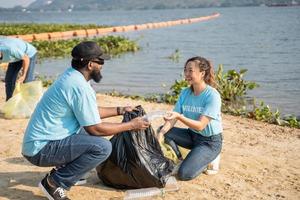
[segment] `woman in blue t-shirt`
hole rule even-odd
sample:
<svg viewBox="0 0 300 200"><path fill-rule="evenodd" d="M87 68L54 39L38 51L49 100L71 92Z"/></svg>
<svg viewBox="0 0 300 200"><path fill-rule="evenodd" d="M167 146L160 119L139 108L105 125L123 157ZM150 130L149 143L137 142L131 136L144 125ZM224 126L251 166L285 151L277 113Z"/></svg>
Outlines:
<svg viewBox="0 0 300 200"><path fill-rule="evenodd" d="M216 89L215 90L216 85L214 77L214 72L212 64L204 58L200 57L194 57L187 60L185 64L184 71L185 78L191 86L182 91L173 111L172 112L168 112L164 118L166 122L158 134L159 141L165 133L165 143L169 144L173 149L178 157L182 162L178 170L178 178L181 180L190 180L196 177L206 169L209 163L210 163L217 158L221 151L222 145L222 135L221 106L221 100L220 95ZM191 150L184 160L177 146L178 145ZM183 128L173 127L177 120L178 120L189 128Z"/></svg>

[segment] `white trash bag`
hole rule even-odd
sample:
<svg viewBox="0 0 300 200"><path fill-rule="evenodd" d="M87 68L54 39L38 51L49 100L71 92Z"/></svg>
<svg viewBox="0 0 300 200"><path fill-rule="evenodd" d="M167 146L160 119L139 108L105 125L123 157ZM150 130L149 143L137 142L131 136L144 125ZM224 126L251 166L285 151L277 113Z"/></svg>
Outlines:
<svg viewBox="0 0 300 200"><path fill-rule="evenodd" d="M43 89L42 82L40 81L33 81L31 82L25 83L23 84L17 83L14 92L13 97L8 100L4 105L0 111L4 114L4 118L10 119L17 118L26 118L30 117L33 112L43 93Z"/></svg>

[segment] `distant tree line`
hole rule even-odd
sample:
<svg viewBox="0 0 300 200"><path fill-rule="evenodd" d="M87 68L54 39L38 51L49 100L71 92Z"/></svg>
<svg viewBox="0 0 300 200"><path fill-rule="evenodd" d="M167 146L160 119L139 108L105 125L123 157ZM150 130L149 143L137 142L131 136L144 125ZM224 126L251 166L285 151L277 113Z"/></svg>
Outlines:
<svg viewBox="0 0 300 200"><path fill-rule="evenodd" d="M53 1L45 0L37 0L32 3L25 9L35 11L45 11L49 10L56 11L62 11L85 10L112 10L116 9L120 10L143 9L163 9L186 8L193 8L216 7L231 7L250 6L273 5L289 5L296 4L300 5L300 0L184 0L186 1L178 0L154 0L148 1L150 0L85 0L84 3L80 0L66 0L62 1L52 0ZM21 10L25 8L18 6L9 10ZM8 10L1 8L0 10Z"/></svg>

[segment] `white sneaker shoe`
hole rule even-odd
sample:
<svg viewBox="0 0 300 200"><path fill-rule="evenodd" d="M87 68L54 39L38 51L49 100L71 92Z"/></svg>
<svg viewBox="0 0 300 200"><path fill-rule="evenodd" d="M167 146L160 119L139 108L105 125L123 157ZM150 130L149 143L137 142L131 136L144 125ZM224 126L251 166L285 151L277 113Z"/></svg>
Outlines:
<svg viewBox="0 0 300 200"><path fill-rule="evenodd" d="M219 169L220 157L220 153L209 165L208 163L207 169L203 172L208 175L213 175L218 173Z"/></svg>

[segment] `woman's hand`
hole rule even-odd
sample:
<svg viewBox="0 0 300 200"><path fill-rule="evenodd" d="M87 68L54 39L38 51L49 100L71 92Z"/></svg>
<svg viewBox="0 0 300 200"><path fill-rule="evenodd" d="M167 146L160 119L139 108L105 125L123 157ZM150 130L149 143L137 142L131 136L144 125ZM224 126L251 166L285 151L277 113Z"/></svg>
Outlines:
<svg viewBox="0 0 300 200"><path fill-rule="evenodd" d="M166 113L164 117L164 120L167 121L175 120L180 119L178 118L182 115L181 114L176 112L170 111Z"/></svg>

